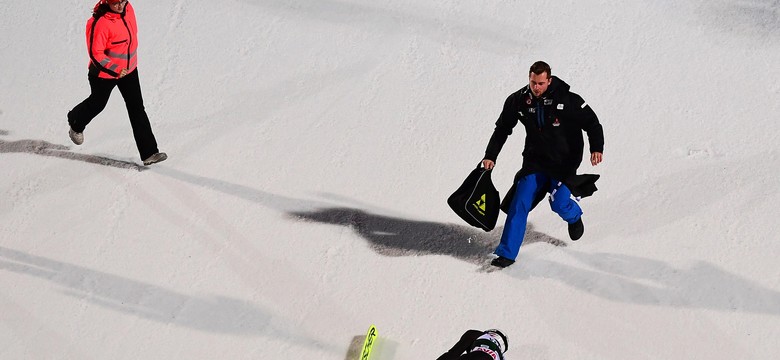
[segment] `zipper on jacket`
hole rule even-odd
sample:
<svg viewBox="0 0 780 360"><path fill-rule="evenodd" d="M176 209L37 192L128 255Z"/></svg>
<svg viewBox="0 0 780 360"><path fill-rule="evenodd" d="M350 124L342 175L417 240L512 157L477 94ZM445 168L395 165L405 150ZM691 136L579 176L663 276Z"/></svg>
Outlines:
<svg viewBox="0 0 780 360"><path fill-rule="evenodd" d="M540 98L537 102L537 124L540 131L542 130L544 123L544 109L543 100Z"/></svg>
<svg viewBox="0 0 780 360"><path fill-rule="evenodd" d="M127 69L129 72L130 65L131 49L131 45L133 40L132 33L125 19L125 17L126 9L121 16L121 18L128 32L129 42L128 40L127 51Z"/></svg>

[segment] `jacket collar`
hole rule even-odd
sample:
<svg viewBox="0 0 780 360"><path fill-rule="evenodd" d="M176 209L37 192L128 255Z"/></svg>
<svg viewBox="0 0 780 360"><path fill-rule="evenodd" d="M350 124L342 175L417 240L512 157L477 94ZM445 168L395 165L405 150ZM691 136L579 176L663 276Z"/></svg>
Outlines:
<svg viewBox="0 0 780 360"><path fill-rule="evenodd" d="M568 84L556 76L552 76L551 82L547 90L539 97L535 97L528 84L522 89L522 93L528 95L530 99L534 100L552 98L558 94L567 92L571 88Z"/></svg>

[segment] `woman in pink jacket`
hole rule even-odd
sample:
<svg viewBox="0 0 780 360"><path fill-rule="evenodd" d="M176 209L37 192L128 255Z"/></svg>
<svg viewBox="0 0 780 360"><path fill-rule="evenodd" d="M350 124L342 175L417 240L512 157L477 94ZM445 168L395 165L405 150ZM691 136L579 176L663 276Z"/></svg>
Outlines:
<svg viewBox="0 0 780 360"><path fill-rule="evenodd" d="M114 87L118 87L124 99L128 112L136 144L144 165L149 165L167 159L167 155L159 151L143 102L137 68L137 25L134 10L127 0L100 0L94 7L93 16L88 20L86 28L86 40L90 60L88 76L91 91L91 95L68 113L68 121L70 125L69 136L76 145L80 145L84 142L83 132L86 126L105 108Z"/></svg>

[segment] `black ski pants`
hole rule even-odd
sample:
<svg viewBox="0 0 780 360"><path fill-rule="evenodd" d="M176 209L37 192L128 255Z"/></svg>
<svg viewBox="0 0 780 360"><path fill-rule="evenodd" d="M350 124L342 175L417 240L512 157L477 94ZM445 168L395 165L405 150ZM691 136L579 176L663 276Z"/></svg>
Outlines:
<svg viewBox="0 0 780 360"><path fill-rule="evenodd" d="M72 130L81 133L85 128L106 106L113 88L118 87L126 105L134 137L141 159L146 159L159 151L143 102L137 68L136 70L119 79L105 79L94 76L88 76L91 92L90 96L71 110L68 114L68 121Z"/></svg>

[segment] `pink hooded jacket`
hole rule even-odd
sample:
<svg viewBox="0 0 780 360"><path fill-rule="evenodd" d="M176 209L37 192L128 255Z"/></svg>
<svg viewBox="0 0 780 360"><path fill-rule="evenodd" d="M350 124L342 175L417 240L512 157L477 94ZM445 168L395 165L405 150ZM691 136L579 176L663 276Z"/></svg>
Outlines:
<svg viewBox="0 0 780 360"><path fill-rule="evenodd" d="M86 35L87 47L90 59L89 70L90 75L106 79L117 79L122 69L127 69L128 74L135 70L137 66L137 25L134 10L130 3L126 4L124 12L121 14L110 11L105 11L107 6L101 1L95 6L94 15L88 21L86 27Z"/></svg>

